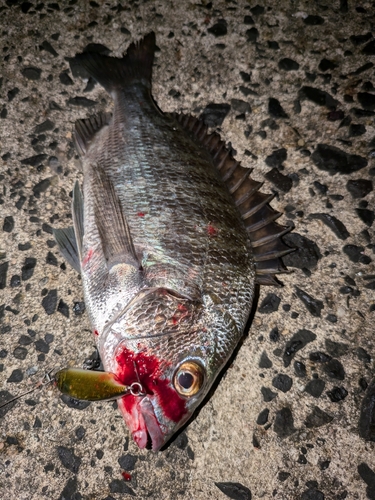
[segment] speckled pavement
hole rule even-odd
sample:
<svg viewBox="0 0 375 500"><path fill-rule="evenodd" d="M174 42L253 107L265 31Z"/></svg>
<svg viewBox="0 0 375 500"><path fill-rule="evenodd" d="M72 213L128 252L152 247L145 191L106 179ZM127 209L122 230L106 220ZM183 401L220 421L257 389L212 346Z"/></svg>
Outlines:
<svg viewBox="0 0 375 500"><path fill-rule="evenodd" d="M1 499L106 500L130 497L161 499L278 499L325 500L375 498L375 390L374 357L375 273L374 260L375 90L373 85L375 66L374 3L370 1L273 2L239 1L64 1L49 3L0 1L1 36L0 189L0 402L4 402L23 392L37 388L20 399L0 408L0 495ZM281 222L293 221L296 230L285 239L298 250L284 260L295 272L282 278L284 288L262 288L250 332L212 397L182 434L163 452L138 451L113 403L76 404L62 397L52 385L35 388L48 370L81 365L92 353L94 344L83 302L80 278L62 259L53 240L51 229L71 225L71 192L75 179L83 180L71 139L74 120L111 107L110 98L99 86L81 79L68 59L90 44L102 44L119 57L131 42L152 30L156 31L158 50L154 67L153 94L161 109L202 115L230 145L243 165L254 168L253 178L266 181L262 191L277 193L273 206L284 213Z"/></svg>

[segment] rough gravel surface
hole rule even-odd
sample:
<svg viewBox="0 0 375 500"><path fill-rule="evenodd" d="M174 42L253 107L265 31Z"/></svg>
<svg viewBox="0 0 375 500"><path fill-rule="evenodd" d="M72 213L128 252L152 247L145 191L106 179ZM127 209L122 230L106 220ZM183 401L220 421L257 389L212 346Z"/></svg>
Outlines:
<svg viewBox="0 0 375 500"><path fill-rule="evenodd" d="M0 497L9 500L110 500L131 497L158 499L277 499L326 500L375 498L375 395L374 368L375 270L374 213L375 137L375 51L374 2L257 0L135 1L130 0L37 2L0 0L1 65L0 94L0 404L32 388L36 390L0 408ZM293 221L296 230L284 239L298 250L284 260L295 272L283 278L284 288L261 288L253 324L239 351L216 390L193 422L163 452L138 451L113 403L78 403L62 397L52 385L36 388L47 371L71 365L80 366L94 351L79 275L63 261L52 238L52 228L71 225L71 190L76 179L83 180L72 141L73 122L100 110L111 110L111 98L92 81L83 80L68 59L87 47L120 57L131 41L155 30L158 48L154 69L153 94L161 109L201 115L212 128L218 130L244 166L254 168L253 177L266 182L262 190L277 193L273 206L284 213L281 222Z"/></svg>

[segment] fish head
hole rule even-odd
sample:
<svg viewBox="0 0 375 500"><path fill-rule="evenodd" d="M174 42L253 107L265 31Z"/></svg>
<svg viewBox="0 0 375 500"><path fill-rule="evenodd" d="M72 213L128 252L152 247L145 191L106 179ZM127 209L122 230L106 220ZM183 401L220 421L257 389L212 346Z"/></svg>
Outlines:
<svg viewBox="0 0 375 500"><path fill-rule="evenodd" d="M224 366L239 338L227 345L237 332L230 333L231 323L224 319L220 311L206 310L204 306L196 306L185 302L183 306L175 303L172 316L164 314L165 321L154 321L151 335L135 340L127 339L120 342L115 352L115 372L120 382L126 386L137 382L142 389L138 393L128 394L118 399L118 406L134 440L141 449L152 445L153 452L161 449L184 424L188 421L207 394L218 374ZM184 313L177 317L182 319L176 324L171 320L179 309Z"/></svg>
<svg viewBox="0 0 375 500"><path fill-rule="evenodd" d="M181 362L177 362L163 358L148 349L144 349L135 352L124 346L119 348L117 357L118 367L117 376L122 383L131 384L135 381L139 383L140 391L123 396L117 403L135 442L141 449L151 444L153 451L158 451L191 416L202 397L206 394L207 376L204 359L188 356Z"/></svg>

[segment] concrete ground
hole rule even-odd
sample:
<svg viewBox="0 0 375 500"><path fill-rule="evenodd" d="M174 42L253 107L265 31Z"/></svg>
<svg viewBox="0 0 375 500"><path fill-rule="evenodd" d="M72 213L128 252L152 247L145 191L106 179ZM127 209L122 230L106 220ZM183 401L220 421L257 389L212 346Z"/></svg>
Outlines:
<svg viewBox="0 0 375 500"><path fill-rule="evenodd" d="M74 120L111 107L110 99L102 89L72 73L68 59L90 44L102 44L119 57L131 42L154 29L159 49L154 67L153 94L161 109L203 115L231 146L244 166L254 168L253 178L265 181L264 192L278 192L272 206L284 213L281 222L293 221L296 231L286 239L299 250L285 260L294 272L282 278L284 288L261 288L258 307L250 332L211 399L184 432L163 452L138 451L113 403L75 404L65 399L50 384L0 408L0 498L9 499L119 499L128 496L157 499L286 499L319 500L375 498L375 406L373 321L375 312L374 221L375 96L374 81L375 48L373 2L321 1L174 1L67 1L41 3L1 0L0 5L2 59L0 117L0 212L2 229L0 247L0 402L35 387L47 370L82 364L94 349L78 274L63 262L51 235L52 229L71 224L70 192L76 179L83 180L71 139Z"/></svg>

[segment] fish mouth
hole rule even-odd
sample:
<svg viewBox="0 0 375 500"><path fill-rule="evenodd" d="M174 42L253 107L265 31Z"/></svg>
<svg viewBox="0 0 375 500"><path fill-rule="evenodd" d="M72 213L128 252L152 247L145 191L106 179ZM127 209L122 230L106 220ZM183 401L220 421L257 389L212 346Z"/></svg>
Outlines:
<svg viewBox="0 0 375 500"><path fill-rule="evenodd" d="M149 444L154 452L158 452L165 442L165 437L161 429L158 421L156 417L152 403L149 397L134 397L134 405L133 403L129 409L129 399L124 403L124 398L133 398L133 396L125 396L118 401L118 406L129 429L131 431L132 437L140 449L145 449Z"/></svg>

